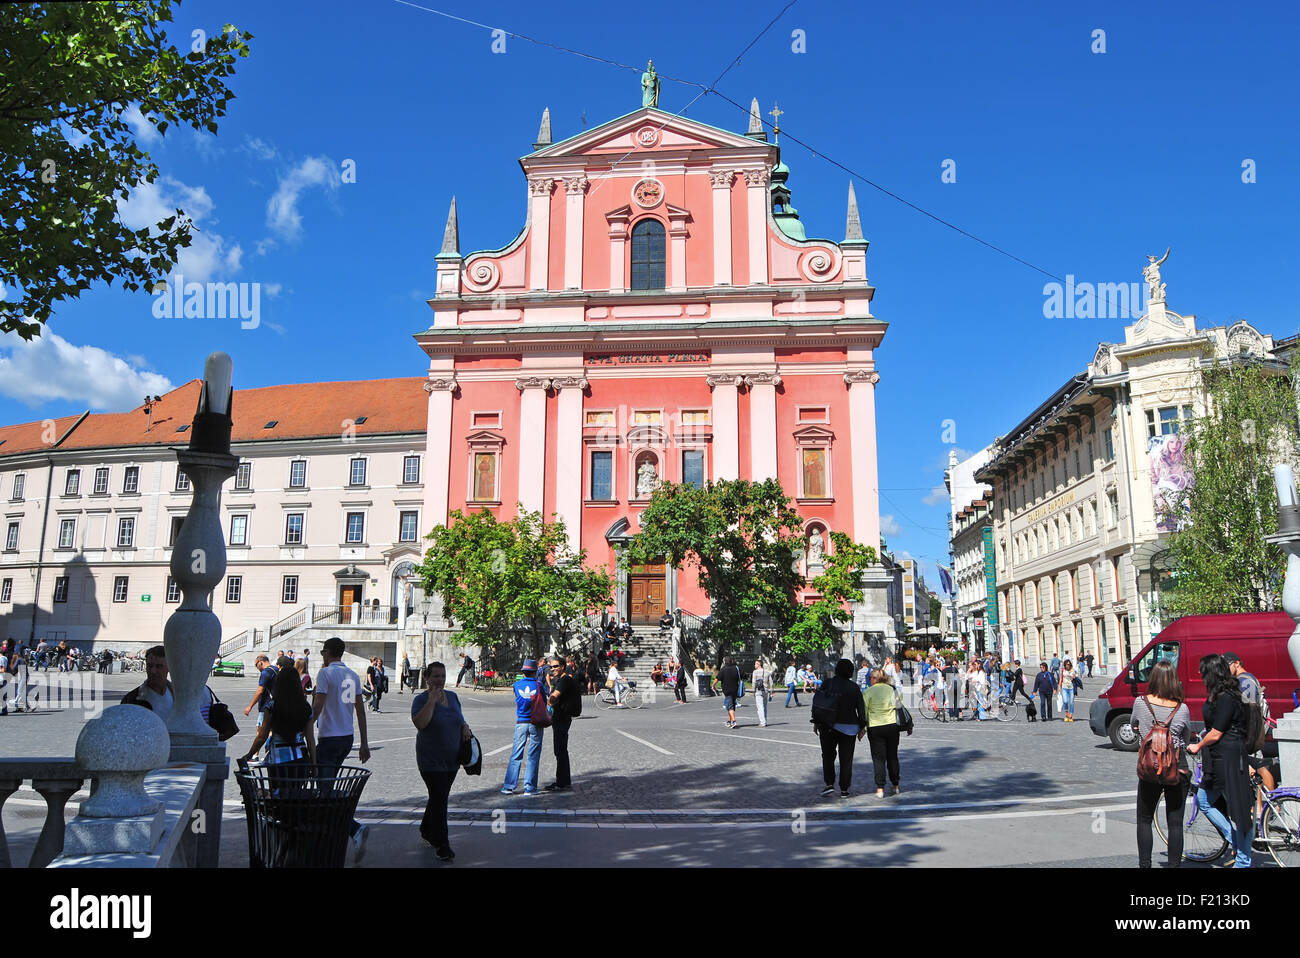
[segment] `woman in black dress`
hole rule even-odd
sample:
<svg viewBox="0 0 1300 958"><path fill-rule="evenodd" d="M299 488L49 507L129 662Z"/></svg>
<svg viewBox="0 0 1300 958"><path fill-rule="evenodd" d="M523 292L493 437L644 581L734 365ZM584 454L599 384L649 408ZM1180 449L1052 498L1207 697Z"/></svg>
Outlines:
<svg viewBox="0 0 1300 958"><path fill-rule="evenodd" d="M1203 776L1197 795L1198 807L1236 849L1234 867L1246 868L1252 865L1253 815L1251 792L1245 746L1246 713L1237 681L1231 674L1226 660L1220 654L1211 654L1200 659L1199 670L1207 691L1207 698L1202 711L1205 731L1200 741L1188 746L1187 752L1194 754L1206 750L1202 758ZM1214 806L1221 800L1226 807L1227 815Z"/></svg>

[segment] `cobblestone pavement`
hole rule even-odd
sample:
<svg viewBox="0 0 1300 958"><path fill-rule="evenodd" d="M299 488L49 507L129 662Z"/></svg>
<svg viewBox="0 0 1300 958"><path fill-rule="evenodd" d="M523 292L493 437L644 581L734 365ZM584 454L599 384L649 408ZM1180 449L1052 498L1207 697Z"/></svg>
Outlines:
<svg viewBox="0 0 1300 958"><path fill-rule="evenodd" d="M902 794L877 800L867 742L857 743L852 798L823 800L819 745L809 723L808 696L801 707L783 708L784 694L771 700L768 728L759 727L751 695L742 700L737 729L728 730L718 697L674 705L671 694L658 694L639 711L599 711L589 697L570 734L574 790L566 794L500 795L514 724L509 692L460 692L465 714L486 753L481 777L458 776L451 795L452 838L459 864L514 865L595 864L874 865L981 866L1072 864L1094 866L1134 866L1134 755L1117 752L1086 725L1087 707L1107 680L1090 681L1075 708L1080 721L1028 724L1022 710L1014 723L916 721L915 735L904 738L900 750ZM373 827L365 865L438 866L416 829L427 796L414 764L415 730L409 719L410 693L384 697L382 714L368 713L372 772L358 816ZM71 755L84 712L39 711L0 719L0 735L7 755ZM23 861L43 817L43 801L28 789L11 798L4 815L16 861ZM241 714L256 685L248 678L213 678L213 688L235 710L242 732L228 743L230 755L240 755L251 740L254 723ZM222 861L235 866L248 862L243 812L234 778L227 785ZM138 677L107 676L104 699L112 705ZM554 762L549 733L544 746L540 785L553 780Z"/></svg>

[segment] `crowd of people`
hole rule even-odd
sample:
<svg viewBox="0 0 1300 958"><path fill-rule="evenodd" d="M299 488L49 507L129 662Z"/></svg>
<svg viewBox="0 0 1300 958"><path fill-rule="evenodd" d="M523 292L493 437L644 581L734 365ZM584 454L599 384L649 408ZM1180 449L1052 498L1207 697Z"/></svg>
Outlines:
<svg viewBox="0 0 1300 958"><path fill-rule="evenodd" d="M954 656L941 654L932 648L928 657L921 660L921 679L924 690L933 690L942 697L951 716L958 717L963 703L967 703L979 720L992 719L994 705L1002 699L1012 706L1023 696L1029 721L1052 721L1059 710L1063 722L1075 722L1075 697L1083 687L1084 668L1091 677L1094 659L1091 652L1080 658L1078 666L1069 658L1062 659L1056 652L1049 661L1039 663L1038 671L1027 677L1019 659L1004 661L990 653L974 657L962 667Z"/></svg>

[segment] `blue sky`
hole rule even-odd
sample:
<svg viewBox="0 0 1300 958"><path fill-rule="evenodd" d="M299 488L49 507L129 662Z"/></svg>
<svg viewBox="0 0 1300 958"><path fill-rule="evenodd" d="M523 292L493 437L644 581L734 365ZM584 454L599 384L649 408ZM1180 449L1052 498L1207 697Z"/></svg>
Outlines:
<svg viewBox="0 0 1300 958"><path fill-rule="evenodd" d="M199 375L206 352L222 348L234 357L237 386L423 374L424 362L410 335L428 325L436 256L450 196L457 194L463 251L497 247L512 239L524 221L526 192L516 158L530 151L543 107L550 107L556 140L639 107L637 74L513 38L496 54L488 31L388 0L256 3L195 1L182 5L172 30L179 44L231 21L255 37L231 84L236 96L216 138L175 129L140 140L161 167L160 189L136 198L135 216L177 204L196 214L202 243L189 255L187 278L261 283L260 326L242 330L237 320L155 319L150 296L102 287L61 308L36 349L0 340L0 423L22 422L94 408L127 409L145 395ZM734 101L781 105L783 130L913 203L1054 274L1091 282L1137 282L1147 254L1174 249L1163 269L1170 307L1212 326L1244 317L1266 333L1289 336L1300 328L1295 211L1300 208L1293 44L1300 12L1283 4L903 4L854 7L800 0L718 84ZM1090 358L1098 342L1122 338L1122 319L1044 319L1045 276L958 234L858 181L875 314L892 324L877 358L882 510L892 549L926 559L946 558L946 499L935 500L947 454L943 421L956 421L956 447L972 452L1006 431ZM652 56L661 74L710 83L785 3L597 5L465 4L426 6L638 67ZM792 142L782 137L794 200L810 236L842 239L848 175ZM704 96L685 115L741 131L746 115L716 96ZM699 91L666 80L660 107L677 112ZM335 172L355 160L356 183L341 183ZM955 161L956 183L941 182L944 160ZM1246 159L1255 161L1257 183L1241 182ZM1092 53L1097 29L1105 30L1105 53Z"/></svg>

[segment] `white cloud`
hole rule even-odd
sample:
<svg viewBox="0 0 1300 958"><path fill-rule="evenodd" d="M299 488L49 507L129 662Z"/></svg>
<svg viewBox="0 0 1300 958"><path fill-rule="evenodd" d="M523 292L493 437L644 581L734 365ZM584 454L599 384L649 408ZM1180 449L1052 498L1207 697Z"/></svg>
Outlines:
<svg viewBox="0 0 1300 958"><path fill-rule="evenodd" d="M155 225L173 215L178 207L193 221L195 228L190 246L180 251L176 269L187 281L206 282L216 276L226 279L241 269L243 250L239 244L229 245L222 235L205 226L203 221L211 218L215 205L205 188L191 186L171 177L163 176L152 183L142 182L136 185L127 199L119 198L118 209L123 224L133 230Z"/></svg>
<svg viewBox="0 0 1300 958"><path fill-rule="evenodd" d="M278 297L282 290L282 284L278 283L264 283L262 286L262 291L270 298Z"/></svg>
<svg viewBox="0 0 1300 958"><path fill-rule="evenodd" d="M902 527L891 513L880 517L880 530L883 536L896 536L902 534Z"/></svg>
<svg viewBox="0 0 1300 958"><path fill-rule="evenodd" d="M165 376L136 368L127 360L94 346L75 346L47 329L43 335L29 342L19 340L10 344L10 355L0 354L0 392L33 407L50 400L70 400L98 410L125 411L139 405L143 396L166 393L174 386Z"/></svg>
<svg viewBox="0 0 1300 958"><path fill-rule="evenodd" d="M246 137L242 149L260 160L271 161L279 158L279 152L275 147L260 138Z"/></svg>
<svg viewBox="0 0 1300 958"><path fill-rule="evenodd" d="M283 239L293 241L302 237L302 217L298 209L298 202L303 192L309 188L320 187L329 192L336 191L341 183L337 165L326 156L307 157L288 173L280 178L278 186L267 205L267 226Z"/></svg>
<svg viewBox="0 0 1300 958"><path fill-rule="evenodd" d="M121 114L121 119L131 127L136 137L142 144L149 145L161 139L161 135L153 124L141 112L137 103L131 103Z"/></svg>
<svg viewBox="0 0 1300 958"><path fill-rule="evenodd" d="M268 237L257 242L255 250L257 256L262 256L278 245L274 239Z"/></svg>
<svg viewBox="0 0 1300 958"><path fill-rule="evenodd" d="M215 135L202 131L193 130L191 134L192 142L196 153L205 161L212 161L223 155L227 151L218 145Z"/></svg>
<svg viewBox="0 0 1300 958"><path fill-rule="evenodd" d="M922 500L926 506L933 506L945 501L950 497L946 486L932 486L929 494L922 498Z"/></svg>

